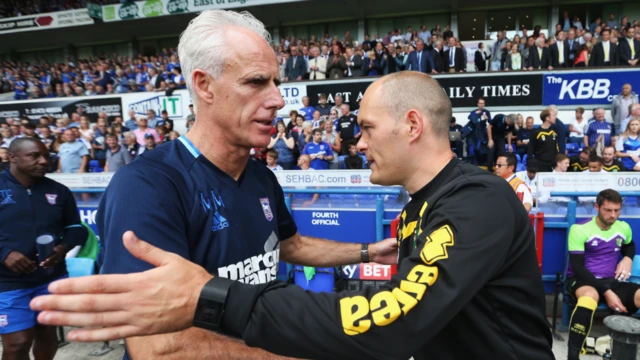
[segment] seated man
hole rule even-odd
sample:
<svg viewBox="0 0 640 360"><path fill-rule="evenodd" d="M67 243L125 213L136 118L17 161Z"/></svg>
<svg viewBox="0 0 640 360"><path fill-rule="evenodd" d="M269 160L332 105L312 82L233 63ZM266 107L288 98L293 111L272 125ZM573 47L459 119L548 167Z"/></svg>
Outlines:
<svg viewBox="0 0 640 360"><path fill-rule="evenodd" d="M632 266L632 260L636 252L635 245L632 239L631 227L626 222L618 220L622 205L622 198L618 192L609 188L598 194L595 207L598 213L592 220L584 224L572 226L569 233L568 248L570 256L566 282L570 294L577 299L577 305L572 314L569 331L568 360L578 360L591 327L592 319L600 299L604 298L609 308L617 312L631 314L635 313L640 306L640 285L624 282L629 278ZM624 257L618 262L619 254Z"/></svg>
<svg viewBox="0 0 640 360"><path fill-rule="evenodd" d="M517 165L517 161L516 157L513 153L507 152L499 156L496 162L495 171L496 175L500 176L508 182L516 193L518 197L523 204L526 211L529 213L533 205L533 200L531 192L528 186L519 178L515 174L515 169Z"/></svg>
<svg viewBox="0 0 640 360"><path fill-rule="evenodd" d="M576 172L583 172L588 170L588 165L589 159L592 154L592 149L588 147L584 147L580 152L579 155L574 156L570 158L570 166L569 171Z"/></svg>
<svg viewBox="0 0 640 360"><path fill-rule="evenodd" d="M570 160L568 156L564 154L557 154L556 157L556 164L553 170L553 172L567 172L570 164Z"/></svg>
<svg viewBox="0 0 640 360"><path fill-rule="evenodd" d="M463 159L463 147L462 136L463 126L456 124L456 118L452 117L450 121L449 132L452 133L456 132L460 133L460 139L452 141L450 136L450 146L451 148L459 159Z"/></svg>
<svg viewBox="0 0 640 360"><path fill-rule="evenodd" d="M356 148L357 141L353 140L348 144L349 155L344 159L346 169L354 169L356 170L363 169L363 161L361 156L357 152L357 146Z"/></svg>
<svg viewBox="0 0 640 360"><path fill-rule="evenodd" d="M615 147L610 145L611 146L606 146L603 150L602 154L603 162L603 170L607 172L619 172L624 171L625 167L620 161L616 159L615 154L616 154Z"/></svg>
<svg viewBox="0 0 640 360"><path fill-rule="evenodd" d="M603 168L604 164L604 160L600 157L596 155L589 157L588 168L589 169L583 172L599 173L602 172L606 172Z"/></svg>

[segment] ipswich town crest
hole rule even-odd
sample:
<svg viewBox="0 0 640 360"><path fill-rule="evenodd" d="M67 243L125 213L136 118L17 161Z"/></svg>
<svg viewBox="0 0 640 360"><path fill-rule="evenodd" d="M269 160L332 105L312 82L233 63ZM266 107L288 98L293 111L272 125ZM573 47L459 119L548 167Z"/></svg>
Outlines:
<svg viewBox="0 0 640 360"><path fill-rule="evenodd" d="M268 221L270 221L273 219L273 215L272 211L270 207L270 203L268 198L260 198L260 202L265 216Z"/></svg>

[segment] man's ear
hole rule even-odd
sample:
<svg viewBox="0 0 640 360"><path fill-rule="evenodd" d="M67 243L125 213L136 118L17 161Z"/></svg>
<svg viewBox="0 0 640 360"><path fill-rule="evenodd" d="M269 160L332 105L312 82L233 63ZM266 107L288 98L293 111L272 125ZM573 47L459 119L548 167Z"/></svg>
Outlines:
<svg viewBox="0 0 640 360"><path fill-rule="evenodd" d="M193 90L199 98L203 101L208 104L212 104L214 96L213 91L213 79L208 73L201 69L196 69L192 72L191 77Z"/></svg>
<svg viewBox="0 0 640 360"><path fill-rule="evenodd" d="M426 119L415 109L411 109L406 113L405 117L400 121L403 121L406 128L408 129L409 141L414 141L418 139L421 135L425 129L425 123Z"/></svg>

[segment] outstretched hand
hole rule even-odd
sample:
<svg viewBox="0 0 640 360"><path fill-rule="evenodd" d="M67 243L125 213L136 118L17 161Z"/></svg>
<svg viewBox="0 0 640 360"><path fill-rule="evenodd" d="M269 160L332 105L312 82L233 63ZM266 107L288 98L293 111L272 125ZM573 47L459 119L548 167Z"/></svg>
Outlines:
<svg viewBox="0 0 640 360"><path fill-rule="evenodd" d="M41 312L37 318L40 323L46 325L89 327L93 329L74 329L67 335L70 341L87 342L106 341L130 337L175 332L191 327L201 289L212 277L205 269L175 254L163 251L135 237L134 232L128 231L123 236L124 245L132 255L157 267L149 271L124 275L100 275L61 280L51 283L48 290L53 294L38 297L31 301L31 309Z"/></svg>

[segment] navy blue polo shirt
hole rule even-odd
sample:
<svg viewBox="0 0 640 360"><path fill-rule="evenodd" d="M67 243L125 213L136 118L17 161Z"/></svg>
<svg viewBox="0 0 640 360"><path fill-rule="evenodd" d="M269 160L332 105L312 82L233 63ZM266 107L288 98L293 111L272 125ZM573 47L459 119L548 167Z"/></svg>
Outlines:
<svg viewBox="0 0 640 360"><path fill-rule="evenodd" d="M102 273L130 273L148 270L153 266L134 257L123 246L122 237L125 231L132 230L139 238L167 251L175 253L203 267L211 274L252 284L264 283L276 279L279 259L279 241L287 239L296 234L297 228L285 204L283 192L273 172L258 162L248 161L245 171L237 181L225 173L204 157L187 138L183 136L143 154L130 164L120 169L113 177L101 200L96 219L99 234L104 241L104 255Z"/></svg>
<svg viewBox="0 0 640 360"><path fill-rule="evenodd" d="M0 232L0 292L36 287L48 283L68 273L64 261L56 265L52 274L46 274L39 266L37 272L26 274L16 274L3 264L9 254L13 251L21 253L31 260L38 262L36 240L39 235L53 235L56 244L65 244L69 250L78 245L84 245L87 238L87 230L82 226L74 196L66 186L46 177L40 179L27 189L7 170L0 174Z"/></svg>

